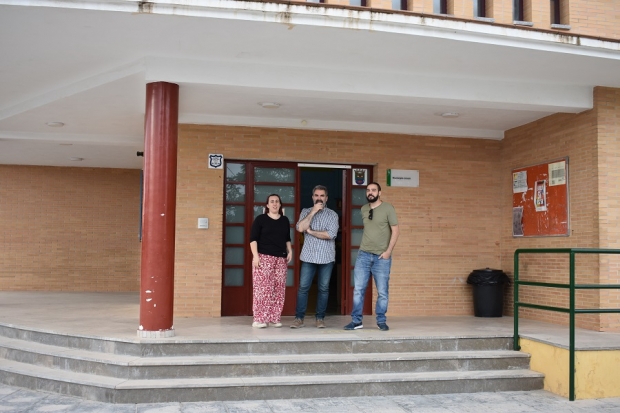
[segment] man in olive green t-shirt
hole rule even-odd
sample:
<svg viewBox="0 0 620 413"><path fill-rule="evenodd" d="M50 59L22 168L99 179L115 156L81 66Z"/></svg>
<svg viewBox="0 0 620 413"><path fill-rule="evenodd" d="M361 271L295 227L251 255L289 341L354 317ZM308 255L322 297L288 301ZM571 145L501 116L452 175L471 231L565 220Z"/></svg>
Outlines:
<svg viewBox="0 0 620 413"><path fill-rule="evenodd" d="M374 182L367 185L366 196L369 203L361 207L364 228L362 240L354 268L354 291L352 317L352 322L345 326L345 330L363 329L362 318L363 305L366 290L371 274L374 279L378 294L375 310L378 328L382 331L389 331L385 314L388 308L389 288L389 279L392 260L391 255L399 235L399 229L396 214L392 205L380 199L381 188L378 183Z"/></svg>

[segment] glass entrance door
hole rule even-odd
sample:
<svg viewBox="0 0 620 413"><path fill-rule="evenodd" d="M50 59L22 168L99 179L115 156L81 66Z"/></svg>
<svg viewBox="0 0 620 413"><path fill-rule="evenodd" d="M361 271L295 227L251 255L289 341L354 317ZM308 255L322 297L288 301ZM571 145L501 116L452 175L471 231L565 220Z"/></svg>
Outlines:
<svg viewBox="0 0 620 413"><path fill-rule="evenodd" d="M282 200L284 215L288 217L291 224L291 236L294 258L298 255L296 250L294 229L297 206L296 200L298 176L296 164L257 162L230 161L225 164L226 175L225 182L223 260L222 299L222 316L252 315L252 274L251 263L252 259L249 243L250 230L255 217L263 213L269 194L278 194ZM284 315L291 315L294 311L296 293L295 272L297 259L293 259L289 265L286 285Z"/></svg>
<svg viewBox="0 0 620 413"><path fill-rule="evenodd" d="M249 246L250 231L254 218L262 213L268 196L275 193L281 197L285 216L289 217L293 254L293 259L288 268L283 315L294 315L299 274L299 243L301 234L296 232L295 227L300 211L300 196L311 197L310 193L300 194L301 180L300 168L297 163L241 161L226 161L225 166L226 173L225 177L222 286L222 299L221 312L222 316L243 316L252 315L252 285L251 252ZM334 169L342 169L342 181L334 185L342 185L341 226L341 259L340 282L337 283L340 296L340 314L350 314L352 308L353 288L353 270L363 231L363 225L359 208L366 202L365 191L366 184L372 180L372 169L368 166L352 167L334 166ZM372 280L365 296L364 314L370 314L372 310ZM363 183L355 174L365 170Z"/></svg>

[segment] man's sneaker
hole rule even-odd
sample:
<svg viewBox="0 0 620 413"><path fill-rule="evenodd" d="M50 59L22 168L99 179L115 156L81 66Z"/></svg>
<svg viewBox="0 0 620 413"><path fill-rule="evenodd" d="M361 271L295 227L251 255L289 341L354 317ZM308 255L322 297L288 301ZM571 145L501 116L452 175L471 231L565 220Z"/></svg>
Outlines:
<svg viewBox="0 0 620 413"><path fill-rule="evenodd" d="M294 322L291 324L290 328L296 329L298 328L302 328L304 327L304 323L303 319L295 318Z"/></svg>
<svg viewBox="0 0 620 413"><path fill-rule="evenodd" d="M316 328L326 328L326 326L324 320L325 319L317 319L316 322Z"/></svg>
<svg viewBox="0 0 620 413"><path fill-rule="evenodd" d="M266 328L267 326L267 324L265 323L253 322L252 327L257 328Z"/></svg>
<svg viewBox="0 0 620 413"><path fill-rule="evenodd" d="M378 323L378 326L379 330L383 331L387 331L389 330L389 326L385 323Z"/></svg>
<svg viewBox="0 0 620 413"><path fill-rule="evenodd" d="M351 322L344 327L344 330L354 330L361 329L363 328L363 324L361 322L359 323Z"/></svg>

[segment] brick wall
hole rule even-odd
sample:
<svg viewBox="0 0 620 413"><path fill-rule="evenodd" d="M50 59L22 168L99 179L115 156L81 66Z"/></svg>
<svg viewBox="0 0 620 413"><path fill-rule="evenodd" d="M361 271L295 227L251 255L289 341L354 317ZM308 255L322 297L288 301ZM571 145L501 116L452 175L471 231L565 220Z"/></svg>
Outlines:
<svg viewBox="0 0 620 413"><path fill-rule="evenodd" d="M558 29L551 29L551 11L550 0L524 0L524 20L534 22L534 29L551 30L556 31L561 34L574 35L584 35L614 39L620 39L620 13L618 13L618 2L614 0L561 0L561 24L572 26L570 30ZM494 19L495 23L513 25L513 0L486 0L486 8L487 16ZM448 13L459 19L473 19L474 0L447 0ZM434 14L434 0L408 0L408 10L417 13ZM368 0L367 7L388 10L392 8L392 0ZM349 0L326 0L326 3L346 6L350 4Z"/></svg>
<svg viewBox="0 0 620 413"><path fill-rule="evenodd" d="M377 164L374 177L384 186L382 193L385 200L394 204L397 211L401 233L395 250L390 292L390 315L448 315L473 313L471 287L464 282L472 269L500 266L499 231L500 189L500 142L476 139L462 139L362 133L235 127L181 125L179 137L179 182L177 196L177 241L175 279L175 316L216 316L220 314L222 235L223 170L207 169L208 153L222 153L226 158L292 161ZM420 170L420 188L385 188L386 168ZM196 230L196 219L201 216L210 217L208 230Z"/></svg>
<svg viewBox="0 0 620 413"><path fill-rule="evenodd" d="M0 274L0 290L95 291L138 291L140 271L140 244L138 238L140 195L140 171L92 168L70 168L0 165Z"/></svg>
<svg viewBox="0 0 620 413"><path fill-rule="evenodd" d="M571 247L598 248L598 198L596 169L597 165L597 131L596 127L597 114L595 109L578 114L556 114L506 132L502 147L502 185L503 189L502 226L502 259L504 270L512 275L514 250L518 248L554 248ZM570 225L571 237L541 237L515 238L511 237L512 213L511 171L516 168L550 161L565 156L569 157L568 177L569 181ZM524 256L520 265L520 280L568 283L568 257L555 255L535 256ZM568 307L568 293L564 290L532 287L522 289L521 300L530 303L563 307ZM578 269L578 282L596 282L598 277L598 262L596 257L579 256L577 261ZM563 314L539 310L523 309L520 314L524 317L565 324L568 318ZM579 295L578 306L598 306L598 292L587 292ZM580 315L577 322L581 327L598 329L598 316ZM507 305L512 306L512 290ZM505 311L513 313L508 306Z"/></svg>
<svg viewBox="0 0 620 413"><path fill-rule="evenodd" d="M597 106L598 116L598 186L600 211L599 220L600 248L620 249L620 169L617 165L620 165L620 89L596 88L594 92L594 99ZM620 284L620 255L605 255L600 257L600 282L604 284ZM600 308L620 308L620 290L603 290L600 294ZM620 331L620 314L605 314L601 316L601 331Z"/></svg>
<svg viewBox="0 0 620 413"><path fill-rule="evenodd" d="M576 115L556 114L506 132L502 145L502 176L504 192L502 196L505 202L502 208L502 260L505 271L512 272L513 251L518 248L554 248L571 247L594 248L619 248L620 197L618 165L620 150L620 89L596 88L594 94L594 109ZM553 160L565 156L569 156L570 237L512 238L510 233L512 203L510 189L510 173L512 169ZM523 280L568 283L568 257L553 255L540 256L524 256L520 262L520 275ZM619 283L618 271L620 260L615 256L596 256L578 255L576 264L577 283ZM555 289L523 288L521 298L523 302L563 307L568 307L568 291ZM620 294L615 291L577 291L577 308L620 308ZM577 315L577 324L582 327L597 330L619 330L618 315ZM567 323L568 317L562 314L536 310L523 309L521 314L526 317L563 324ZM506 311L511 313L511 293Z"/></svg>
<svg viewBox="0 0 620 413"><path fill-rule="evenodd" d="M577 33L591 36L620 39L620 6L616 0L568 0L569 20L565 23L571 26L570 33Z"/></svg>

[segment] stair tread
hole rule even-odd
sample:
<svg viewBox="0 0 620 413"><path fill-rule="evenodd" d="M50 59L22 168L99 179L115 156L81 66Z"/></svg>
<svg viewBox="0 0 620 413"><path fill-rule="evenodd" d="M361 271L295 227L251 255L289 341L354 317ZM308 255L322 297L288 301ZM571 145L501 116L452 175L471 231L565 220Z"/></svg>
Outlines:
<svg viewBox="0 0 620 413"><path fill-rule="evenodd" d="M73 372L68 370L64 370L46 367L38 365L24 363L0 358L0 371L20 374L58 381L78 384L89 385L112 389L116 388L119 384L128 380L125 379L99 375Z"/></svg>
<svg viewBox="0 0 620 413"><path fill-rule="evenodd" d="M320 353L292 355L286 354L204 355L142 357L63 347L15 339L0 337L0 347L33 352L44 355L126 366L159 366L217 364L221 365L242 363L247 364L276 363L280 364L289 363L306 363L368 361L408 361L438 359L444 360L448 359L527 358L528 354L510 350L436 351L368 353Z"/></svg>
<svg viewBox="0 0 620 413"><path fill-rule="evenodd" d="M150 380L128 380L119 385L119 389L151 387L199 387L207 385L226 386L259 386L317 384L362 383L416 381L437 381L479 379L520 378L534 378L545 377L540 373L522 369L515 370L487 371L464 371L407 373L375 373L371 375L365 374L323 375L289 376L232 378L218 379L209 379L205 378L195 379L180 379L170 380L166 379Z"/></svg>
<svg viewBox="0 0 620 413"><path fill-rule="evenodd" d="M542 378L543 374L524 369L501 370L465 371L444 371L401 373L348 374L341 375L271 376L220 378L145 379L133 380L122 379L83 373L78 373L22 363L4 359L0 359L0 370L15 373L78 384L91 385L119 390L126 389L207 387L254 386L276 386L305 384L360 383L416 381L434 381L481 379L517 378Z"/></svg>

